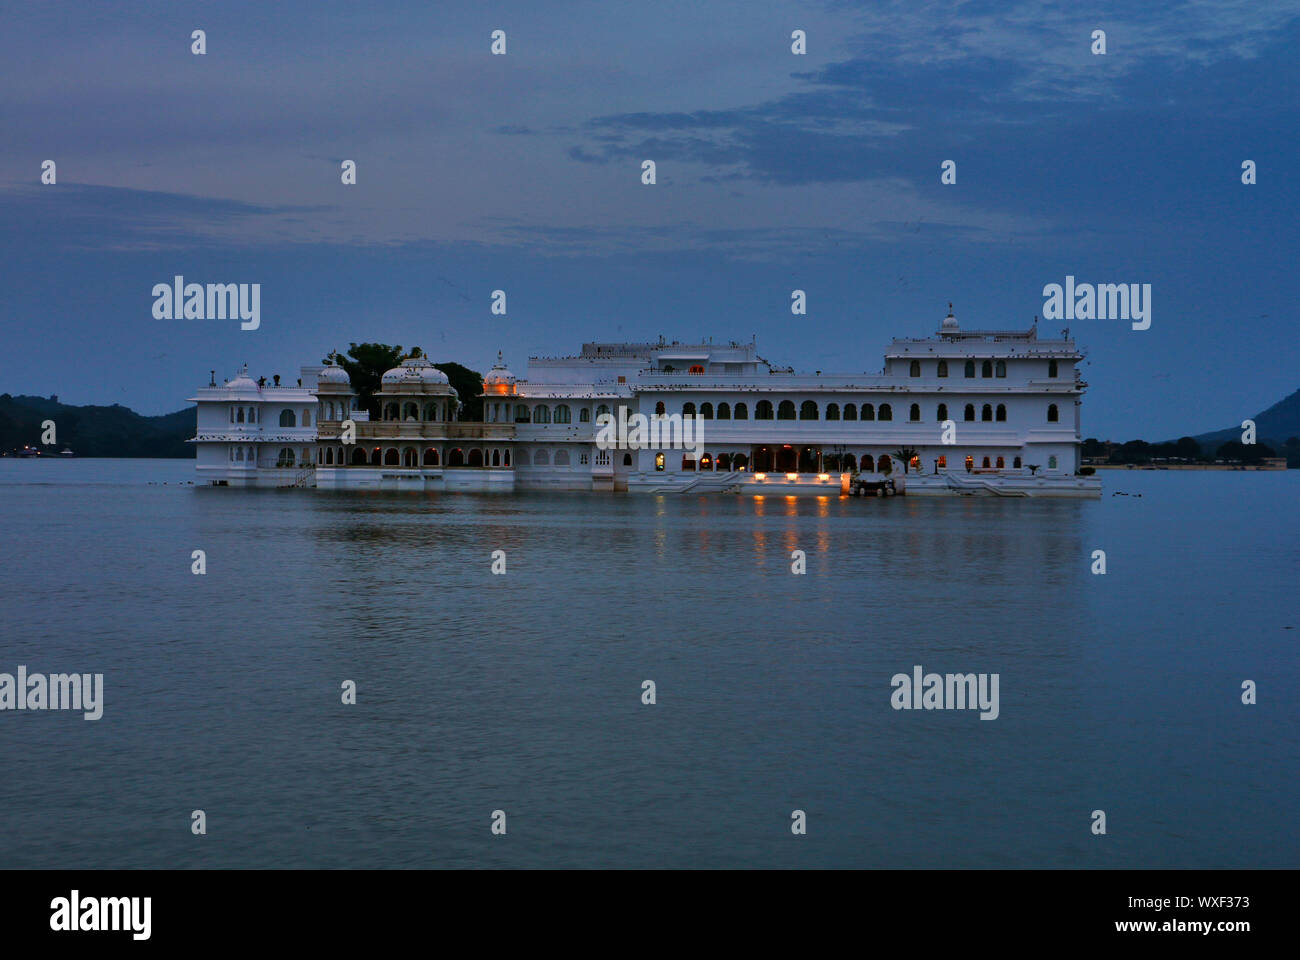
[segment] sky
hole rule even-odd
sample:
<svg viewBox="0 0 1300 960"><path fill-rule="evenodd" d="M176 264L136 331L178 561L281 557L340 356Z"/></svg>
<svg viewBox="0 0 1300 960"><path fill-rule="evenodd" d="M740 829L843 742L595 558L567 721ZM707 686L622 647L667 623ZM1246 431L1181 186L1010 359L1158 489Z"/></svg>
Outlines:
<svg viewBox="0 0 1300 960"><path fill-rule="evenodd" d="M485 371L500 352L518 375L529 357L573 354L587 340L750 340L767 360L803 371L878 372L891 337L932 335L951 304L964 327L1025 330L1042 311L1048 283L1150 283L1151 328L1137 332L1123 319L1070 321L1070 332L1085 351L1084 436L1159 439L1234 425L1300 387L1295 305L1300 0L1142 3L896 2L371 2L20 4L0 0L0 324L0 392L57 395L66 403L120 403L150 415L179 409L215 368L218 383L247 362L254 376L296 372L353 341L382 340ZM189 282L261 284L261 327L246 332L236 320L155 320L153 287L180 274ZM791 291L806 291L807 316L791 315ZM495 289L506 291L506 315L490 312ZM41 184L43 161L55 160L57 183ZM206 54L191 53L193 30L205 30ZM807 53L792 53L792 31L805 31ZM356 184L342 184L343 161L356 162ZM656 183L642 184L642 161L655 161ZM490 52L494 30L505 31L505 55ZM943 161L956 162L956 183L941 183ZM1105 30L1106 53L1094 54L1093 31ZM1242 184L1245 160L1254 161L1257 183ZM1067 323L1041 321L1045 337Z"/></svg>

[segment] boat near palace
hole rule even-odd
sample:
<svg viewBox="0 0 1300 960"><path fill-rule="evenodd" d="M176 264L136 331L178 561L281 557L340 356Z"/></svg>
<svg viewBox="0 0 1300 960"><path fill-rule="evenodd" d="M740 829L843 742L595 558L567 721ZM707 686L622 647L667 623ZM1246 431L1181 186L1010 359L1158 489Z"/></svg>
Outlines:
<svg viewBox="0 0 1300 960"><path fill-rule="evenodd" d="M443 372L425 357L410 357L386 373L367 411L342 367L304 366L295 388L251 379L246 368L234 379L197 390L197 472L202 481L221 486L466 491L556 490L835 496L862 493L917 496L1100 497L1101 482L1080 464L1081 353L1067 334L1043 340L1036 323L1027 330L962 330L950 309L935 336L892 340L881 373L801 375L760 358L755 343L592 342L572 356L529 358L526 376L515 376L500 359L483 380L483 421L460 421L461 400ZM657 442L649 442L628 424L646 424Z"/></svg>

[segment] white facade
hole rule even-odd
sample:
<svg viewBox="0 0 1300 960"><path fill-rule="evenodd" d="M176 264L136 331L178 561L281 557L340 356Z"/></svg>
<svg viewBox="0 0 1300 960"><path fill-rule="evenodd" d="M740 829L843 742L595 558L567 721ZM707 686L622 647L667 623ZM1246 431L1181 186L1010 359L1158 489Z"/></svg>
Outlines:
<svg viewBox="0 0 1300 960"><path fill-rule="evenodd" d="M305 368L302 389L268 388L243 377L200 393L199 474L233 483L251 471L265 482L287 486L283 450L307 451L306 464L295 465L330 487L384 486L402 489L541 489L673 492L835 493L852 478L904 477L909 494L989 493L1009 495L1099 496L1099 480L1079 476L1081 356L1071 339L1039 339L1036 326L1026 331L962 331L950 312L935 337L895 339L887 349L880 374L798 374L768 364L752 344L587 343L576 356L530 359L527 378L515 378L500 362L484 380L484 423L433 423L421 412L428 397L402 397L400 390L426 390L400 368L385 376L383 422L359 425L364 453L347 452L338 444L336 415L354 400L338 368L329 368L318 391L314 383L321 368ZM701 443L691 450L658 447L603 449L596 443L604 414L629 419L640 413L666 426L675 416L694 417ZM256 453L256 467L230 459L229 449L243 442ZM230 408L257 408L256 423L231 423ZM315 430L301 422L304 409L321 425L323 453L317 450ZM299 413L296 427L281 427L277 418L285 408Z"/></svg>

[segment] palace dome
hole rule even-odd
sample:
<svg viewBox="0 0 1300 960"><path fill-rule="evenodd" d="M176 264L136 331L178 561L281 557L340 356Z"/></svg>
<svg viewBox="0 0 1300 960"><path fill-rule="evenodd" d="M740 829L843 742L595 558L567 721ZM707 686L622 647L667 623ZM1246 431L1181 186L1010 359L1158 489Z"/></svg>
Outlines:
<svg viewBox="0 0 1300 960"><path fill-rule="evenodd" d="M327 365L322 368L316 381L320 384L331 384L350 385L350 378L347 372L343 368L338 366Z"/></svg>
<svg viewBox="0 0 1300 960"><path fill-rule="evenodd" d="M234 379L226 382L225 387L228 390L235 391L242 390L256 392L260 389L258 383L250 378L246 364Z"/></svg>
<svg viewBox="0 0 1300 960"><path fill-rule="evenodd" d="M491 369L484 378L484 392L488 394L508 394L513 392L516 377L504 365L502 355L499 351L497 363Z"/></svg>
<svg viewBox="0 0 1300 960"><path fill-rule="evenodd" d="M381 382L384 387L404 387L425 388L430 387L449 388L449 380L445 373L439 370L425 357L404 359L400 365L389 370L382 375ZM445 393L445 388L432 392Z"/></svg>

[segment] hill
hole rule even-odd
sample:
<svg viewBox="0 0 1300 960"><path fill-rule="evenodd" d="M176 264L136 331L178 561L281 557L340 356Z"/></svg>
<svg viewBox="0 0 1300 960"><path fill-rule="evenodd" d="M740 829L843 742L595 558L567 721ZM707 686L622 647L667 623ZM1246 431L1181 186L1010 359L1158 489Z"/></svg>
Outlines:
<svg viewBox="0 0 1300 960"><path fill-rule="evenodd" d="M121 405L101 406L77 406L60 403L56 397L13 396L0 393L0 450L11 451L25 445L40 446L42 420L54 420L58 444L43 449L48 454L55 454L68 446L80 457L124 457L191 458L195 455L193 445L185 442L196 434L196 412L194 406L161 416L143 416Z"/></svg>
<svg viewBox="0 0 1300 960"><path fill-rule="evenodd" d="M1300 437L1300 389L1252 418L1256 425L1256 442L1267 445L1280 452L1289 438ZM1235 440L1240 442L1242 430L1239 424L1224 429L1202 434L1194 437L1203 450L1213 451L1226 442Z"/></svg>

